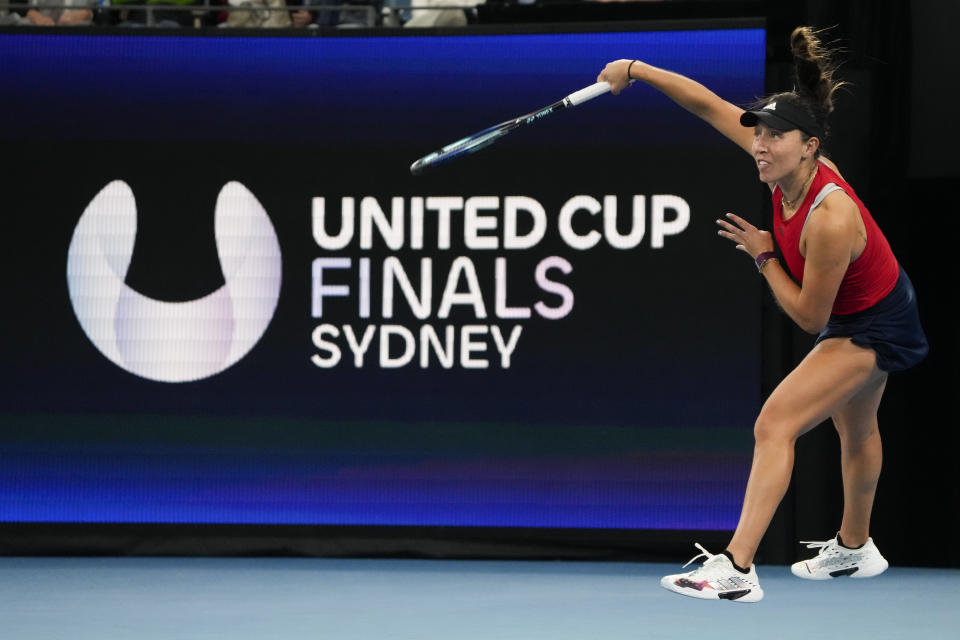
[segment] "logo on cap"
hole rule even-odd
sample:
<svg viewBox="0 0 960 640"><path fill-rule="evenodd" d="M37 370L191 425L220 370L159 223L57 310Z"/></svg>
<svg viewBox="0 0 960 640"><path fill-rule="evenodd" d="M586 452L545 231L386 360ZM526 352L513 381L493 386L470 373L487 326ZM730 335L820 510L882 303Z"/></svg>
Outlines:
<svg viewBox="0 0 960 640"><path fill-rule="evenodd" d="M69 296L78 321L91 342L113 363L135 375L161 382L188 382L218 374L244 357L262 337L277 307L281 281L281 255L276 233L262 205L244 185L230 181L220 190L215 207L215 241L225 284L207 295L187 302L168 302L150 299L126 285L125 280L133 252L137 223L136 203L130 186L119 179L108 184L93 198L79 219L68 250L67 273Z"/></svg>
<svg viewBox="0 0 960 640"><path fill-rule="evenodd" d="M763 107L763 110L775 110L776 108L776 102L772 102L767 105Z"/></svg>

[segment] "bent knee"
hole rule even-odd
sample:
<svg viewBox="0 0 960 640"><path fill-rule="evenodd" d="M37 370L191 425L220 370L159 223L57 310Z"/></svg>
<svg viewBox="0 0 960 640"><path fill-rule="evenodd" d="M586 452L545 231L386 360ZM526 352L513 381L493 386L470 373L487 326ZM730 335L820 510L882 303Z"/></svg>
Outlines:
<svg viewBox="0 0 960 640"><path fill-rule="evenodd" d="M754 425L754 437L757 444L768 443L794 443L799 436L803 426L797 424L788 417L771 410L762 410Z"/></svg>

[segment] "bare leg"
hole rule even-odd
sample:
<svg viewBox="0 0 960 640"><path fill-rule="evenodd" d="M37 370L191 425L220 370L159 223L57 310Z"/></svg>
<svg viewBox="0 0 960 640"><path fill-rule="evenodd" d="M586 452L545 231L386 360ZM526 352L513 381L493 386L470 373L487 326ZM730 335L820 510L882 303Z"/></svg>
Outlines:
<svg viewBox="0 0 960 640"><path fill-rule="evenodd" d="M820 342L777 387L764 405L755 425L755 451L739 523L728 548L738 565L746 568L751 565L759 543L788 487L794 461L794 445L797 438L843 408L866 387L886 375L876 367L875 353L871 350L856 346L847 339L829 339Z"/></svg>
<svg viewBox="0 0 960 640"><path fill-rule="evenodd" d="M841 440L841 456L844 493L844 508L840 534L844 543L849 546L858 546L866 542L869 536L869 527L875 493L882 465L882 447L877 421L877 412L888 376L884 375L868 386L832 417Z"/></svg>

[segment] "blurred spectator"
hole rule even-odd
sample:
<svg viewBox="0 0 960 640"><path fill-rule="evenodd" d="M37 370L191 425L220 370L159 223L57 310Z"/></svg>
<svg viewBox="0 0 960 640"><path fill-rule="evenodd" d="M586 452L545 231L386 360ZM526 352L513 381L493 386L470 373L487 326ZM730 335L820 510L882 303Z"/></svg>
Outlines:
<svg viewBox="0 0 960 640"><path fill-rule="evenodd" d="M293 23L291 14L285 10L287 6L285 0L228 0L231 7L244 7L244 10L236 10L229 12L228 18L224 26L232 28L283 28L290 27Z"/></svg>
<svg viewBox="0 0 960 640"><path fill-rule="evenodd" d="M419 9L411 11L411 18L404 23L404 27L432 27L465 26L469 22L466 9L457 9L443 8L441 9ZM464 7L471 10L476 6L484 3L484 0L411 0L410 7Z"/></svg>
<svg viewBox="0 0 960 640"><path fill-rule="evenodd" d="M287 6L293 8L290 14L293 28L309 27L313 28L322 27L332 27L337 26L339 19L339 10L329 10L315 9L315 7L336 7L342 4L341 0L287 0Z"/></svg>
<svg viewBox="0 0 960 640"><path fill-rule="evenodd" d="M0 8L0 26L18 25L21 24L21 16L14 11L11 11L6 8Z"/></svg>
<svg viewBox="0 0 960 640"><path fill-rule="evenodd" d="M338 21L336 25L338 29L351 28L359 28L376 26L376 23L381 11L382 0L342 0L338 3L346 7L340 11L338 15ZM372 13L368 7L373 7Z"/></svg>
<svg viewBox="0 0 960 640"><path fill-rule="evenodd" d="M29 0L25 14L21 16L11 11L7 16L0 17L0 24L14 24L44 26L83 26L93 24L93 13L92 9L95 5L95 0Z"/></svg>

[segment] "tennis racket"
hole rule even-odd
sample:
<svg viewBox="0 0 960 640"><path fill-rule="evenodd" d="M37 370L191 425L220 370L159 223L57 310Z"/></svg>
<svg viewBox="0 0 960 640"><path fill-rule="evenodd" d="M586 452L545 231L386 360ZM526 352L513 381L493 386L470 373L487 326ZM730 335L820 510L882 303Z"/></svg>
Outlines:
<svg viewBox="0 0 960 640"><path fill-rule="evenodd" d="M428 170L489 146L521 126L532 124L549 115L564 108L578 105L610 91L610 85L606 82L598 82L571 94L552 104L536 111L499 124L452 143L415 161L410 168L412 175L419 175Z"/></svg>

